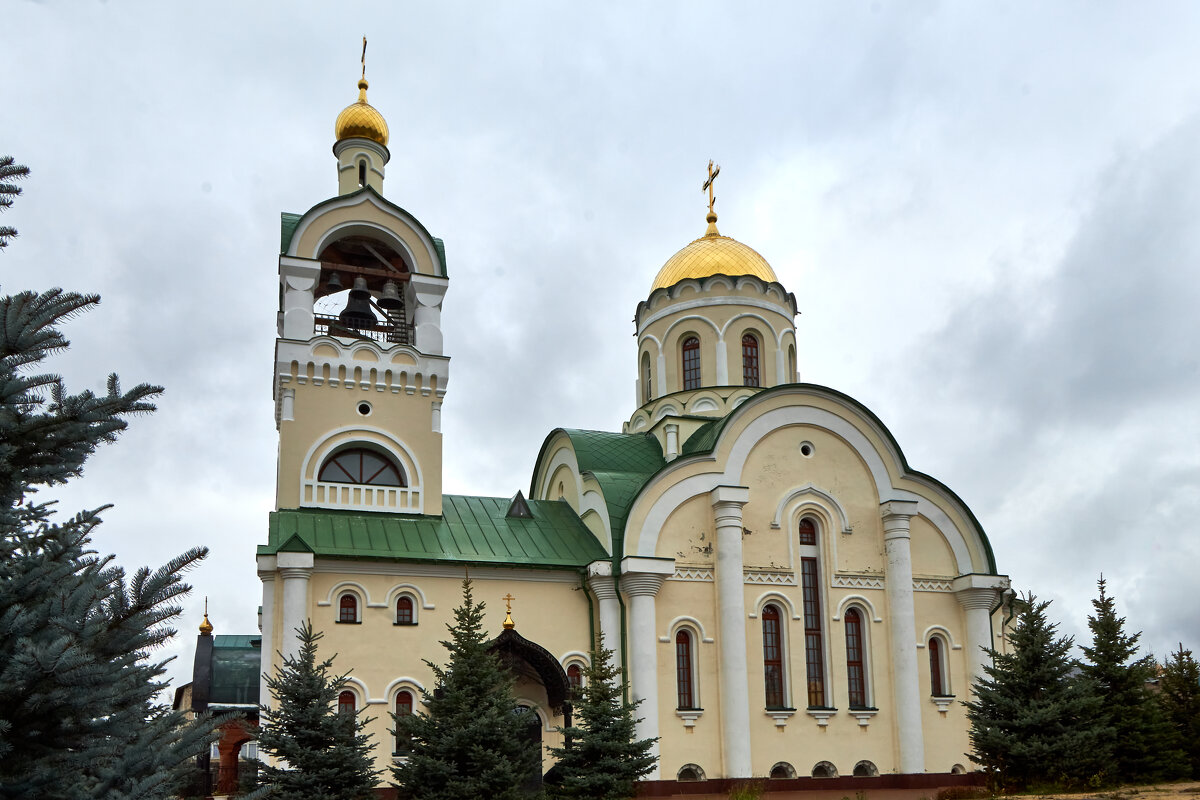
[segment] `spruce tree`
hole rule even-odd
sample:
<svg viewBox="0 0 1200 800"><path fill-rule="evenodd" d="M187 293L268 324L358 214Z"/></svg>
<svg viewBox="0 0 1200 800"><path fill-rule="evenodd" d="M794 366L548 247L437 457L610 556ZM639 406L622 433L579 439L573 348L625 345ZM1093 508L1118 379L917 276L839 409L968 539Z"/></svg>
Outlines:
<svg viewBox="0 0 1200 800"><path fill-rule="evenodd" d="M11 181L20 180L28 176L30 170L25 166L15 164L14 158L10 156L0 156L0 211L7 209L13 204L13 199L21 193L21 188ZM17 232L13 227L0 225L0 249L7 246L10 239L17 236Z"/></svg>
<svg viewBox="0 0 1200 800"><path fill-rule="evenodd" d="M423 710L415 709L411 715L393 715L395 736L408 744L408 757L392 768L393 776L404 795L419 800L474 800L478 798L513 800L527 796L523 786L529 776L540 771L541 749L526 737L527 719L517 710L513 690L513 677L488 649L483 626L484 603L475 603L470 579L463 581L463 603L454 610L454 622L447 625L451 638L441 643L450 654L445 668L426 660L435 677L433 691L422 691Z"/></svg>
<svg viewBox="0 0 1200 800"><path fill-rule="evenodd" d="M1182 764L1191 778L1200 778L1200 666L1190 650L1185 650L1181 642L1178 651L1174 653L1163 667L1160 677L1160 688L1159 701L1166 718L1174 733L1176 745L1182 748L1184 754Z"/></svg>
<svg viewBox="0 0 1200 800"><path fill-rule="evenodd" d="M348 676L332 674L333 657L317 662L318 642L324 635L315 631L307 620L297 631L300 647L298 655L286 657L267 680L267 686L275 702L273 708L260 708L259 749L281 763L260 765L258 776L259 784L271 788L270 796L282 800L366 800L373 797L378 771L373 769L370 738L363 729L373 719L337 710L337 700Z"/></svg>
<svg viewBox="0 0 1200 800"><path fill-rule="evenodd" d="M160 798L170 796L193 757L208 748L214 722L207 718L190 722L158 701L166 662L151 657L175 633L168 623L181 612L176 603L189 589L180 576L207 554L203 547L190 550L158 569L140 568L129 580L111 556L99 556L90 541L104 508L84 511L68 519L55 519L50 502L34 502L38 489L60 485L81 474L86 460L100 444L114 441L132 415L154 410L150 400L162 390L146 384L122 392L115 375L109 378L106 394L68 394L59 376L32 372L50 355L69 346L57 325L97 305L98 297L53 290L0 298L0 798ZM0 179L20 178L28 171L0 158ZM7 207L17 192L11 184L0 183L0 208ZM0 245L16 232L0 229Z"/></svg>
<svg viewBox="0 0 1200 800"><path fill-rule="evenodd" d="M558 729L564 736L564 746L550 749L551 754L557 761L555 782L548 787L547 795L554 800L626 800L633 797L635 781L653 770L657 758L651 752L656 739L637 739L635 713L640 700L630 703L624 701L628 685L613 662L613 652L604 646L602 641L591 654L591 665L583 672L584 686L576 692L573 706L575 725Z"/></svg>
<svg viewBox="0 0 1200 800"><path fill-rule="evenodd" d="M1046 619L1047 602L1038 602L1032 593L1019 602L1016 623L1008 639L1012 652L1004 653L988 649L992 663L983 665L986 676L975 683L974 699L965 703L970 724L971 758L988 772L994 788L1021 789L1036 785L1082 783L1103 772L1110 759L1112 743L1110 731L1101 724L1101 702L1087 679L1073 679L1074 665L1069 653L1073 645L1071 637L1056 637L1057 626Z"/></svg>
<svg viewBox="0 0 1200 800"><path fill-rule="evenodd" d="M1114 599L1107 594L1105 581L1102 575L1098 582L1099 596L1091 602L1096 612L1087 619L1093 637L1091 646L1082 648L1087 660L1081 666L1083 674L1092 681L1102 702L1098 724L1107 728L1118 746L1113 749L1113 759L1108 777L1117 782L1137 782L1177 776L1183 753L1172 748L1172 737L1158 704L1146 689L1146 682L1153 674L1152 658L1135 659L1140 633L1125 633L1125 618L1117 616Z"/></svg>

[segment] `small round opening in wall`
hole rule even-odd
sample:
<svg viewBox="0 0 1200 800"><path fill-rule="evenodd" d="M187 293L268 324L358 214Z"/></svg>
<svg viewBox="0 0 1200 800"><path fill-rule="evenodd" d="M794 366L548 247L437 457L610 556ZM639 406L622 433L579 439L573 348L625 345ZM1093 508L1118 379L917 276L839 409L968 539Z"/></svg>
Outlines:
<svg viewBox="0 0 1200 800"><path fill-rule="evenodd" d="M372 407L370 403L364 401L358 403L357 408L358 413L363 416L369 416L372 412Z"/></svg>
<svg viewBox="0 0 1200 800"><path fill-rule="evenodd" d="M815 449L811 442L806 442L801 443L799 450L802 456L809 458L813 456Z"/></svg>

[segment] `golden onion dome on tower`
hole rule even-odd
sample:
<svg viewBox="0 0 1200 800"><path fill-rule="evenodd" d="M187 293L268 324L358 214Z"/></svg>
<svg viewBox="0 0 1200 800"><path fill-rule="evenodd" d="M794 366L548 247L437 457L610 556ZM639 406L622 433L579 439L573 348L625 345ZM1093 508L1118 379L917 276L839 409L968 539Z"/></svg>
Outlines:
<svg viewBox="0 0 1200 800"><path fill-rule="evenodd" d="M368 81L364 78L358 82L359 94L358 100L345 108L338 116L335 123L335 135L337 141L352 138L365 138L386 146L389 138L388 126L382 114L367 102Z"/></svg>
<svg viewBox="0 0 1200 800"><path fill-rule="evenodd" d="M669 287L685 279L698 279L720 274L731 276L752 275L766 282L778 282L778 278L769 263L754 249L732 238L720 235L716 225L717 215L710 211L707 217L708 227L704 236L693 241L668 259L655 278L651 291Z"/></svg>

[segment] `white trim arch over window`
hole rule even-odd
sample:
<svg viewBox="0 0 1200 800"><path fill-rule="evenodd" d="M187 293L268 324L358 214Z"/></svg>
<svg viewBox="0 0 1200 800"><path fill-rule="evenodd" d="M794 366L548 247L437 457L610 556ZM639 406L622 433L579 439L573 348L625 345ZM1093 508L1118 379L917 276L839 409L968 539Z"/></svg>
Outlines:
<svg viewBox="0 0 1200 800"><path fill-rule="evenodd" d="M359 599L364 602L367 606L372 606L369 593L365 586L355 581L342 581L332 586L325 599L317 602L318 607L324 607L334 605L335 598L339 598L344 591L348 590L358 595Z"/></svg>
<svg viewBox="0 0 1200 800"><path fill-rule="evenodd" d="M380 428L359 425L342 427L331 432L322 440L312 445L305 456L301 472L300 506L348 510L386 511L397 513L423 513L423 475L413 453L405 444L390 433ZM394 462L405 479L406 486L379 486L321 480L320 472L323 466L340 451L355 448L372 449Z"/></svg>
<svg viewBox="0 0 1200 800"><path fill-rule="evenodd" d="M335 622L339 624L360 624L362 620L362 612L364 604L364 598L355 590L347 587L338 592L335 608Z"/></svg>

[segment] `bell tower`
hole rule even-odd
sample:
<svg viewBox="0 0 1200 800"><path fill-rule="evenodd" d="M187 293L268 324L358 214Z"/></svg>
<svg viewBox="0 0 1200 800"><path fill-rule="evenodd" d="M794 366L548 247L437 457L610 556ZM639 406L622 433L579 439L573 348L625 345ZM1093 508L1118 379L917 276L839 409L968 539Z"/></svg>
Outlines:
<svg viewBox="0 0 1200 800"><path fill-rule="evenodd" d="M338 194L299 214L282 214L278 327L273 387L279 440L276 507L440 516L442 509L442 449L440 416L449 376L449 358L442 352L441 307L448 284L443 241L433 236L414 216L382 196L389 136L385 118L368 103L365 65L357 99L336 117L333 151L337 164Z"/></svg>

